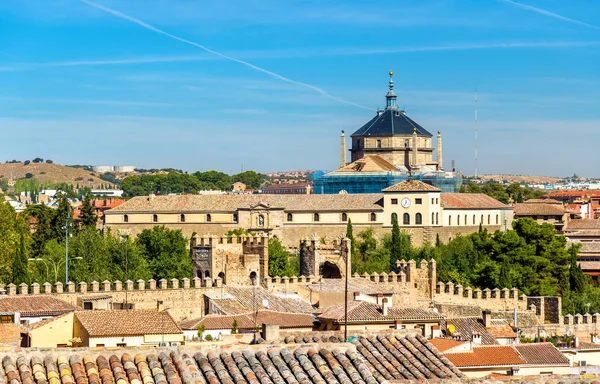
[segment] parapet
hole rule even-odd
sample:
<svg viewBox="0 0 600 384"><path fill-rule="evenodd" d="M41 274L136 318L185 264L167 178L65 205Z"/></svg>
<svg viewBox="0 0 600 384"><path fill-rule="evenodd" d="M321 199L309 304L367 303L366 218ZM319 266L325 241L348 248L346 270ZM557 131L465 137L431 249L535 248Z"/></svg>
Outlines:
<svg viewBox="0 0 600 384"><path fill-rule="evenodd" d="M134 282L130 280L123 282L118 280L113 282L106 280L101 283L94 281L90 283L84 282L77 283L69 282L65 285L61 281L54 284L47 282L42 284L34 283L30 285L23 283L18 286L12 283L5 286L0 283L0 291L10 296L23 295L54 294L84 294L102 292L140 291L149 290L186 289L212 287L220 287L222 283L220 278L213 279L209 278L201 279L197 277L194 278L172 279L168 281L164 278L157 281L153 279L146 281L141 279Z"/></svg>
<svg viewBox="0 0 600 384"><path fill-rule="evenodd" d="M254 245L268 246L268 235L266 234L243 235L235 236L236 235L231 236L225 235L219 236L208 234L203 235L195 235L192 239L192 246L215 247L220 244L225 244Z"/></svg>

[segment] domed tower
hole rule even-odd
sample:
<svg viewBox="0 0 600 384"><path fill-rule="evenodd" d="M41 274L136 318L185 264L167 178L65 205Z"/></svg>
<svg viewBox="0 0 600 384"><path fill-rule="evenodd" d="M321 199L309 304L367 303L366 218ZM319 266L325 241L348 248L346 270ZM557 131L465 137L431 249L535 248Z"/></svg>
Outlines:
<svg viewBox="0 0 600 384"><path fill-rule="evenodd" d="M351 161L353 162L367 156L378 156L394 166L400 171L415 173L421 171L425 168L432 169L438 169L438 160L441 165L441 159L433 159L433 145L432 141L433 135L409 117L404 110L399 110L397 104L397 96L394 90L393 72L389 71L389 90L386 95L386 106L384 110L378 110L376 116L351 135L352 146L351 150Z"/></svg>

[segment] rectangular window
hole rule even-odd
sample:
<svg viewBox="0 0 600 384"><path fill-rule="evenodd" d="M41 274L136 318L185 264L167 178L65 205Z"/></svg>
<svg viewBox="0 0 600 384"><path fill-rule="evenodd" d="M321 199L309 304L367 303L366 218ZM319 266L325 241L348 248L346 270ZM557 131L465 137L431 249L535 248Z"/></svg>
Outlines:
<svg viewBox="0 0 600 384"><path fill-rule="evenodd" d="M128 345L125 343L117 343L117 347L125 347Z"/></svg>
<svg viewBox="0 0 600 384"><path fill-rule="evenodd" d="M415 204L422 204L422 198L416 198L415 200Z"/></svg>
<svg viewBox="0 0 600 384"><path fill-rule="evenodd" d="M105 347L105 344L96 344L96 347Z"/></svg>
<svg viewBox="0 0 600 384"><path fill-rule="evenodd" d="M0 323L4 324L8 323L12 323L14 322L14 318L13 315L3 315L1 316L0 317Z"/></svg>
<svg viewBox="0 0 600 384"><path fill-rule="evenodd" d="M86 310L92 310L93 308L93 306L92 302L84 302L83 309Z"/></svg>
<svg viewBox="0 0 600 384"><path fill-rule="evenodd" d="M398 203L398 199L396 198L392 198L391 200L391 204L393 205L397 205Z"/></svg>
<svg viewBox="0 0 600 384"><path fill-rule="evenodd" d="M543 220L546 221L548 221L548 216L543 216Z"/></svg>
<svg viewBox="0 0 600 384"><path fill-rule="evenodd" d="M376 142L376 146L377 148L381 148L382 146L381 140L377 140Z"/></svg>

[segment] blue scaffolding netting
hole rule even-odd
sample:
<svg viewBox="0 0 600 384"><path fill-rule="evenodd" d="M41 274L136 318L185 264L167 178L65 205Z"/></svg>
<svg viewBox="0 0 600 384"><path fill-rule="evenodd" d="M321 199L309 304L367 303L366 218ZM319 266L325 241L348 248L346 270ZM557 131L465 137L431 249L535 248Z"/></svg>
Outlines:
<svg viewBox="0 0 600 384"><path fill-rule="evenodd" d="M443 172L436 172L424 174L410 175L398 172L349 174L337 173L326 173L322 171L316 171L312 176L315 194L337 194L344 191L350 194L379 193L384 189L400 182L408 180L418 180L434 186L438 188L443 192L458 192L462 183L462 175L459 173L453 173L449 175Z"/></svg>

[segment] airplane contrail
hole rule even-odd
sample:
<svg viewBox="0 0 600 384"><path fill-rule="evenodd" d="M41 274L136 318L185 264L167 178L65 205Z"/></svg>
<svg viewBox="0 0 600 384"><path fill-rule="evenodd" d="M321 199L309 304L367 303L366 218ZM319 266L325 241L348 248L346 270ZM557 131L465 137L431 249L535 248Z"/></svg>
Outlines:
<svg viewBox="0 0 600 384"><path fill-rule="evenodd" d="M499 0L499 1L519 7L528 10L547 16L561 20L594 29L600 30L600 27L595 25L590 24L574 19L570 18L539 8L524 4L511 0Z"/></svg>
<svg viewBox="0 0 600 384"><path fill-rule="evenodd" d="M121 12L101 5L88 0L79 0L88 5L123 19L127 20L147 29L166 36L178 41L197 47L207 52L227 60L239 63L259 72L263 73L282 81L310 89L318 93L323 96L336 101L357 107L369 110L373 109L329 94L328 92L321 88L316 86L291 79L265 69L250 63L224 54L197 43L177 36L155 27L145 22L125 14Z"/></svg>

